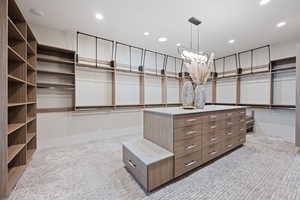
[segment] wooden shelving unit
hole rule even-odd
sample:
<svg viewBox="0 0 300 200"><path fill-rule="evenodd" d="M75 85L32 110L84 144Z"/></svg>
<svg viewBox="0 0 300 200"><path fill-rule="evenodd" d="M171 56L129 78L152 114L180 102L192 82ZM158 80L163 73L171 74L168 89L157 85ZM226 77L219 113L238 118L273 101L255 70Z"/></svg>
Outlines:
<svg viewBox="0 0 300 200"><path fill-rule="evenodd" d="M1 161L1 165L0 170L4 178L0 180L1 189L0 192L0 197L7 196L12 190L28 164L28 157L31 157L36 150L37 145L36 115L36 78L37 42L25 19L14 0L5 0L1 2L1 16L6 15L0 21L1 26L0 30L5 37L1 38L1 47L4 43L3 53L1 48L1 58L7 58L0 63L1 75L1 84L6 87L3 94L1 92L1 106L4 108L3 117L0 122L5 131L0 136L0 140L6 141L1 144L1 149L0 153Z"/></svg>
<svg viewBox="0 0 300 200"><path fill-rule="evenodd" d="M37 108L38 112L58 112L73 111L75 108L75 52L68 50L39 44L37 49L38 55L38 67L37 71L38 77L37 85L38 89L38 98L41 99L40 103ZM63 104L57 104L52 100L57 98L60 99L68 99L68 102Z"/></svg>

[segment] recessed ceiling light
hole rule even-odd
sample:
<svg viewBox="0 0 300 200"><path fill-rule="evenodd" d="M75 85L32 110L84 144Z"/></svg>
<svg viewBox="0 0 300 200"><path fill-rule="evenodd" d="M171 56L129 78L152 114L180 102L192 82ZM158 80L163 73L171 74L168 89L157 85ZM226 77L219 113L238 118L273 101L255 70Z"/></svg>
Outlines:
<svg viewBox="0 0 300 200"><path fill-rule="evenodd" d="M279 28L280 28L286 25L287 23L284 21L280 22L277 24L278 29Z"/></svg>
<svg viewBox="0 0 300 200"><path fill-rule="evenodd" d="M95 15L96 19L101 20L103 20L103 15L99 13L98 13Z"/></svg>
<svg viewBox="0 0 300 200"><path fill-rule="evenodd" d="M145 37L146 36L149 36L151 34L148 32L144 32Z"/></svg>
<svg viewBox="0 0 300 200"><path fill-rule="evenodd" d="M232 44L236 42L234 41L236 40L232 39L227 42L230 44Z"/></svg>
<svg viewBox="0 0 300 200"><path fill-rule="evenodd" d="M179 47L182 45L179 43L177 43L176 46Z"/></svg>
<svg viewBox="0 0 300 200"><path fill-rule="evenodd" d="M31 8L29 11L34 15L41 17L43 17L45 15L43 11L37 9Z"/></svg>
<svg viewBox="0 0 300 200"><path fill-rule="evenodd" d="M271 0L261 0L260 3L261 6L265 5L269 3L270 3Z"/></svg>
<svg viewBox="0 0 300 200"><path fill-rule="evenodd" d="M166 42L167 40L167 38L165 37L161 37L157 40L160 42Z"/></svg>

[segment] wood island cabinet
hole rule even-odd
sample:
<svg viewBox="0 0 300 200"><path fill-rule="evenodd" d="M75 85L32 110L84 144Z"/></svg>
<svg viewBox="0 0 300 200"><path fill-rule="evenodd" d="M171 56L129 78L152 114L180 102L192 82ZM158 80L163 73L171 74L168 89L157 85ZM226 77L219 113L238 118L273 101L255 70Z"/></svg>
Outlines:
<svg viewBox="0 0 300 200"><path fill-rule="evenodd" d="M173 160L171 168L173 169L173 173L171 179L175 178L216 158L232 150L246 142L246 122L245 120L246 108L239 106L207 106L203 109L195 110L184 110L180 108L164 108L144 109L144 139L151 142L162 149L166 150L173 154L172 158ZM154 189L145 187L147 191ZM157 162L161 162L161 159L157 159ZM126 150L130 151L130 147ZM138 153L134 155L138 157ZM157 188L160 184L156 184Z"/></svg>

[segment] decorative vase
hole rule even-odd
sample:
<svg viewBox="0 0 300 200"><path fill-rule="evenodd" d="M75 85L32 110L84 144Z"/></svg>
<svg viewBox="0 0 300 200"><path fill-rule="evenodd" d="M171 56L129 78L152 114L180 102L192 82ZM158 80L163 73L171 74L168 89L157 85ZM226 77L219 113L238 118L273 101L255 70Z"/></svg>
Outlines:
<svg viewBox="0 0 300 200"><path fill-rule="evenodd" d="M202 83L201 85L197 85L195 89L195 98L194 103L195 107L199 109L203 109L205 105L206 101L206 92L205 87Z"/></svg>
<svg viewBox="0 0 300 200"><path fill-rule="evenodd" d="M194 101L194 92L193 85L191 81L185 81L185 82L182 89L182 98L183 106L192 106Z"/></svg>

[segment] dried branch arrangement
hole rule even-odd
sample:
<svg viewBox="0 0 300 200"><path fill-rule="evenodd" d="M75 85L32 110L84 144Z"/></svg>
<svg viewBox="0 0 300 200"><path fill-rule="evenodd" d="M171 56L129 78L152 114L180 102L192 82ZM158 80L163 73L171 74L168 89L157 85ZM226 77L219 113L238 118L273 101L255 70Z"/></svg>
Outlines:
<svg viewBox="0 0 300 200"><path fill-rule="evenodd" d="M193 81L196 85L205 84L207 81L209 77L213 67L214 61L214 53L211 53L210 57L209 58L206 62L201 62L191 61L190 63L186 63L185 65Z"/></svg>

